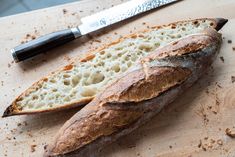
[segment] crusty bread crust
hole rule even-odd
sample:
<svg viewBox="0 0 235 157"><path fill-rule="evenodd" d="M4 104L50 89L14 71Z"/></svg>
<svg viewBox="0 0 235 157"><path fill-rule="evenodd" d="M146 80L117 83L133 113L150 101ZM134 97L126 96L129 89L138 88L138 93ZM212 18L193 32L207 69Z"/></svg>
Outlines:
<svg viewBox="0 0 235 157"><path fill-rule="evenodd" d="M220 48L221 40L221 35L212 29L208 29L203 33L189 36L174 43L171 43L142 59L138 68L128 72L123 77L119 78L111 84L92 101L65 123L56 136L54 142L48 146L44 156L73 156L84 157L99 156L95 153L104 146L114 141L118 138L129 133L144 123L161 110L160 109L171 102L186 89L192 85L208 68L212 63Z"/></svg>
<svg viewBox="0 0 235 157"><path fill-rule="evenodd" d="M84 105L90 102L94 97L95 96L83 98L76 102L70 103L55 107L43 109L31 110L25 111L17 105L17 101L19 101L23 96L28 94L32 90L39 87L38 86L38 85L43 82L48 80L47 78L51 75L55 74L63 70L68 70L72 68L74 64L78 64L80 62L85 62L95 57L95 53L100 51L108 47L121 42L125 39L128 38L135 38L136 35L142 32L146 32L151 30L152 29L148 29L132 34L128 35L117 40L98 49L88 52L81 60L80 58L76 60L70 64L66 66L61 69L54 72L35 83L29 88L15 99L12 103L5 111L2 117L13 116L13 115L32 114L46 112L58 111L61 110L73 108ZM170 26L173 28L177 25L181 23L187 22L191 22L196 25L201 21L203 21L207 20L211 21L210 26L215 29L218 30L222 28L223 26L227 21L226 19L218 18L214 19L202 18L204 19L199 19L187 21L181 21L161 26L155 26L151 28L154 29L158 29L164 27Z"/></svg>
<svg viewBox="0 0 235 157"><path fill-rule="evenodd" d="M65 146L63 141L61 141L61 138L58 138L57 143L57 147L53 148L53 152L57 152L59 154L67 153L86 145L100 137L104 136L108 136L120 130L124 127L138 120L144 114L144 110L134 109L128 109L129 104L126 102L132 103L136 101L143 101L149 99L153 96L158 95L162 92L185 81L191 73L189 70L180 68L166 68L168 67L160 68L151 68L147 80L143 71L144 70L138 70L128 74L126 77L119 80L109 88L106 89L108 90L100 95L98 99L94 99L85 109L80 111L80 114L76 114L70 122L65 124L64 129L60 134L60 136L64 136L66 134L66 139L76 139L76 142ZM120 105L124 105L123 109L113 109L113 107ZM79 134L75 130L80 130ZM138 103L134 104L135 106L139 105ZM155 86L158 90L154 90ZM121 101L125 104L120 104ZM64 147L67 147L65 152ZM120 98L120 102L116 102L119 100ZM74 130L72 133L71 130Z"/></svg>

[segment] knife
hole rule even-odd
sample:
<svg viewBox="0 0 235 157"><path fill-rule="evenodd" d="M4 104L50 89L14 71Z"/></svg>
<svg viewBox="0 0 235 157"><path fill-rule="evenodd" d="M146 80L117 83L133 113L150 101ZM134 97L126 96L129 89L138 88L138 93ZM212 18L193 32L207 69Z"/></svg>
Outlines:
<svg viewBox="0 0 235 157"><path fill-rule="evenodd" d="M116 23L132 17L139 14L164 5L174 2L179 0L131 0L126 2L105 10L97 13L90 16L85 17L81 19L82 24L80 26L55 32L45 35L18 46L12 49L11 52L15 62L19 62L27 59L49 50L55 47L62 45L66 43L82 36L98 30Z"/></svg>

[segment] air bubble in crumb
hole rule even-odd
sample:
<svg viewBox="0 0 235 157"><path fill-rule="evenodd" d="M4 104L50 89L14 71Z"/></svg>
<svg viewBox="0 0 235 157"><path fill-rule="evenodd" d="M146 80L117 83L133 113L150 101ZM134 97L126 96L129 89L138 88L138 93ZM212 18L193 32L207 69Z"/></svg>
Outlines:
<svg viewBox="0 0 235 157"><path fill-rule="evenodd" d="M112 70L116 72L117 74L120 70L120 66L117 64L115 64L112 68Z"/></svg>
<svg viewBox="0 0 235 157"><path fill-rule="evenodd" d="M96 89L87 87L85 87L82 89L81 96L86 97L91 97L95 95L96 93Z"/></svg>
<svg viewBox="0 0 235 157"><path fill-rule="evenodd" d="M70 85L70 81L68 80L64 80L64 85L69 86Z"/></svg>
<svg viewBox="0 0 235 157"><path fill-rule="evenodd" d="M73 75L72 82L72 83L75 88L76 84L77 86L81 78L79 77L81 76L76 75L74 77Z"/></svg>

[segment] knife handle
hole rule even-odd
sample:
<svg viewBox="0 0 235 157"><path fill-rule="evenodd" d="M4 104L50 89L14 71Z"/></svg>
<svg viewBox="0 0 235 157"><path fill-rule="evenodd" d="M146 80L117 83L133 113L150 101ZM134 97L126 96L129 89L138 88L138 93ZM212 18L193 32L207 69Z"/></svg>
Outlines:
<svg viewBox="0 0 235 157"><path fill-rule="evenodd" d="M69 29L63 30L48 34L20 45L11 50L13 58L14 58L15 62L19 62L27 59L46 51L64 44L77 38L81 36L81 33L79 29L77 28L73 28Z"/></svg>

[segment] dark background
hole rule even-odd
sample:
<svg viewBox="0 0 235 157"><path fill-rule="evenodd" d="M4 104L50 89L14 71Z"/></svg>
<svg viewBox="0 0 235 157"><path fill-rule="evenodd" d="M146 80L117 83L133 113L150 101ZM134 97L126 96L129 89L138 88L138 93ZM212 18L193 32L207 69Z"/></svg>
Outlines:
<svg viewBox="0 0 235 157"><path fill-rule="evenodd" d="M29 11L44 8L54 6L67 3L78 1L79 0L0 0L0 17L8 16L11 15L15 14Z"/></svg>

